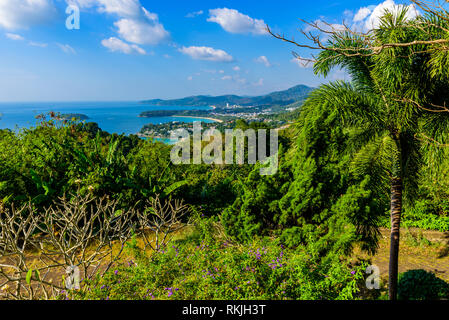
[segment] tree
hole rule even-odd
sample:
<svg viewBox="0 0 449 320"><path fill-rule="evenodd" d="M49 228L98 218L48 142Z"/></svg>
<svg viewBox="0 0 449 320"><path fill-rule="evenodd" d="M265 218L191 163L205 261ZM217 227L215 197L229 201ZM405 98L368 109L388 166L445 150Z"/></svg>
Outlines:
<svg viewBox="0 0 449 320"><path fill-rule="evenodd" d="M291 171L290 183L279 201L280 213L276 222L283 227L281 238L286 245L313 245L315 251L322 257L334 254L339 256L351 254L354 243L359 244L363 250L373 253L378 249L378 227L380 218L386 211L387 198L373 188L374 171L364 175L355 175L349 170L352 155L348 147L353 144L358 135L354 130L348 130L340 125L340 117L333 104L323 100L317 102L309 97L301 108L301 112L294 128L296 141L291 149L288 164Z"/></svg>
<svg viewBox="0 0 449 320"><path fill-rule="evenodd" d="M438 166L438 148L448 135L449 114L445 110L449 90L447 77L436 71L441 70L446 56L434 48L448 41L435 41L441 31L441 26L448 21L434 15L422 17L412 21L406 20L406 8L395 12L386 12L378 29L372 30L366 35L354 32L348 29L327 31L315 24L319 30L327 33L329 40L325 45L315 36L310 35L310 39L318 46L308 48L321 50L314 60L314 70L316 74L327 76L333 67L345 68L352 78L351 83L339 81L322 86L310 94L309 103L320 105L324 103L330 105L339 116L341 126L358 132L356 141L352 144L354 155L352 163L354 174L364 175L368 173L376 178L371 187L376 189L380 193L390 190L391 237L389 275L389 295L392 300L396 299L397 292L400 228L403 200L412 201L416 194L419 168L425 164ZM278 38L296 44L282 36L274 35ZM426 29L422 27L436 25L433 29Z"/></svg>

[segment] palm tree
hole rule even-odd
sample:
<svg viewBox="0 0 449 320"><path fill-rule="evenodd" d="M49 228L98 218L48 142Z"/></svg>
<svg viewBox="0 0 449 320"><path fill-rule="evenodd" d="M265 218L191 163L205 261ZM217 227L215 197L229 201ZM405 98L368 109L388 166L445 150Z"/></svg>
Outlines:
<svg viewBox="0 0 449 320"><path fill-rule="evenodd" d="M371 187L381 195L388 195L390 200L391 234L389 271L389 298L395 301L397 294L399 245L401 218L403 202L413 200L416 193L420 169L424 165L438 165L438 157L430 156L439 150L435 142L448 136L449 126L449 113L434 113L431 106L444 105L448 100L449 85L447 81L432 78L429 66L435 62L435 58L421 45L388 48L379 53L372 54L371 48L387 43L408 43L426 36L425 32L416 27L422 18L412 21L406 20L406 9L396 13L386 12L379 28L373 31L372 43L368 44L356 34L344 31L331 37L327 45L330 50L321 50L313 67L316 74L327 76L334 67L344 68L351 77L351 82L335 81L320 87L310 95L308 105L325 103L331 105L340 118L340 125L357 132L352 148L353 154L352 169L355 174L371 176L373 183ZM350 55L352 48L358 48L357 53L366 50L364 55ZM344 55L340 54L345 49L349 54Z"/></svg>

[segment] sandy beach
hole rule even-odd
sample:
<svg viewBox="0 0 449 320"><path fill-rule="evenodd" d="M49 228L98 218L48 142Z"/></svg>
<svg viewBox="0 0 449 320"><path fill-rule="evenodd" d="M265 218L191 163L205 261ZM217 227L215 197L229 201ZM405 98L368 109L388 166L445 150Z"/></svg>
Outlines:
<svg viewBox="0 0 449 320"><path fill-rule="evenodd" d="M186 118L191 118L204 119L213 121L221 123L223 123L223 120L213 118L205 117L189 116L178 116L176 115L171 117Z"/></svg>

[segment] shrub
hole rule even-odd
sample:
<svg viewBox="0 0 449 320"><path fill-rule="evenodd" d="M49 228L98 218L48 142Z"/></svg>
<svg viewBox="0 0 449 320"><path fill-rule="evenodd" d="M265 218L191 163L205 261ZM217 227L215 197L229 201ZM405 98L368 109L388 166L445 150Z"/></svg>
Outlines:
<svg viewBox="0 0 449 320"><path fill-rule="evenodd" d="M401 220L401 226L409 228L418 228L426 230L434 230L442 232L446 232L449 231L449 216L445 215L446 209L442 210L446 202L442 201L437 202L428 200L419 200L411 207L406 209ZM390 227L389 215L385 215L381 223L383 227Z"/></svg>
<svg viewBox="0 0 449 320"><path fill-rule="evenodd" d="M172 242L165 250L147 257L143 256L138 257L113 269L103 277L99 277L85 283L83 290L74 293L70 298L79 299L165 299L188 300L208 300L212 299L233 300L272 299L276 300L291 299L323 300L346 299L356 299L359 285L363 279L364 266L352 266L341 261L322 261L314 255L299 249L286 249L275 240L256 240L244 246L230 243L226 239L207 241L194 236Z"/></svg>
<svg viewBox="0 0 449 320"><path fill-rule="evenodd" d="M428 300L449 299L449 284L434 275L434 274L421 269L416 270L410 270L400 275L398 285L398 298L402 300Z"/></svg>

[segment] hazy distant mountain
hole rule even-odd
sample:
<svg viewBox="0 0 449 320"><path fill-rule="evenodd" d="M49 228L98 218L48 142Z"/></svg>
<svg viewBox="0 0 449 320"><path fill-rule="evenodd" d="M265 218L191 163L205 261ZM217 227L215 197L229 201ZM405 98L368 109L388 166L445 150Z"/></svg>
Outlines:
<svg viewBox="0 0 449 320"><path fill-rule="evenodd" d="M209 106L213 105L219 107L223 107L228 103L231 105L252 106L273 105L280 105L282 106L291 104L301 100L305 99L313 88L303 85L299 85L284 91L273 92L267 95L252 97L245 97L234 95L227 95L214 97L212 96L195 96L171 100L164 100L158 99L142 101L142 103L157 106Z"/></svg>

